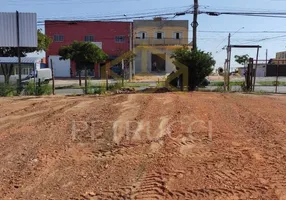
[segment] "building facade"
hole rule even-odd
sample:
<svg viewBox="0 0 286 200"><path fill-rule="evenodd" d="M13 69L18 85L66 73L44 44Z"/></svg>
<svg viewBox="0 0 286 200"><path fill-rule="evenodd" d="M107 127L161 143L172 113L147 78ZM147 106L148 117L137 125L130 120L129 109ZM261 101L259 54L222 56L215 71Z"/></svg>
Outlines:
<svg viewBox="0 0 286 200"><path fill-rule="evenodd" d="M134 72L135 74L143 72L144 73L160 72L165 73L170 73L176 69L172 62L171 55L174 50L184 45L188 45L188 20L164 20L161 18L155 18L152 20L135 20L133 23L134 53L136 54L135 61L135 68Z"/></svg>
<svg viewBox="0 0 286 200"><path fill-rule="evenodd" d="M267 63L265 63L261 62L263 63L258 63L257 66L257 69L256 66L256 63L254 63L253 68L254 70L256 68L256 78L257 77L266 77ZM240 76L245 76L245 73L247 69L247 66L243 67L241 67L237 68L238 72L238 74L242 75Z"/></svg>
<svg viewBox="0 0 286 200"><path fill-rule="evenodd" d="M76 71L76 67L75 63L68 61L70 60L64 61L59 60L58 52L60 47L71 44L75 41L80 41L93 42L98 46L109 56L109 60L112 60L126 52L130 50L132 40L130 39L132 28L132 22L114 22L92 21L54 21L46 20L45 23L45 33L54 40L46 53L46 55L50 66L50 59L54 60L53 61L54 71L56 77L74 77L78 75ZM104 73L99 64L94 64L94 70L90 71L88 74L100 79L102 73Z"/></svg>
<svg viewBox="0 0 286 200"><path fill-rule="evenodd" d="M22 57L21 60L21 72L22 78L24 78L29 75L36 70L42 68L41 65L41 58L33 57ZM19 74L18 57L0 57L0 65L8 65L10 69L12 67L11 75L10 79L10 83L17 83L17 81L19 78ZM4 82L4 71L3 73L1 66L0 68L0 83Z"/></svg>
<svg viewBox="0 0 286 200"><path fill-rule="evenodd" d="M284 52L278 52L276 53L276 57L275 61L278 65L278 63L281 64L286 64L286 51L282 51Z"/></svg>

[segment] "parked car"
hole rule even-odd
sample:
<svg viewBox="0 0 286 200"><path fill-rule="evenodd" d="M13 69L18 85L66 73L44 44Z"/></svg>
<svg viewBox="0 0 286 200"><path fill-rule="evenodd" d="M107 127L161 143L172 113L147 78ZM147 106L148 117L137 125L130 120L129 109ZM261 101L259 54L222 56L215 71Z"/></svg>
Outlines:
<svg viewBox="0 0 286 200"><path fill-rule="evenodd" d="M44 83L49 83L50 80L52 80L52 73L50 68L44 68L42 69L37 69L35 74L34 70L30 75L29 75L23 79L22 80L21 82L24 84L28 83L30 81L36 80L34 81Z"/></svg>

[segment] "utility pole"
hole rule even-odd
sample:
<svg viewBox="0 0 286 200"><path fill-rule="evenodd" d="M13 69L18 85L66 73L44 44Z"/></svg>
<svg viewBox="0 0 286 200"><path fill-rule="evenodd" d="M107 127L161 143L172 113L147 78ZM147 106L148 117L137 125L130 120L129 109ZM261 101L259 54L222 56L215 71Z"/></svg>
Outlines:
<svg viewBox="0 0 286 200"><path fill-rule="evenodd" d="M266 49L266 66L268 63L268 49Z"/></svg>
<svg viewBox="0 0 286 200"><path fill-rule="evenodd" d="M231 39L231 34L229 33L228 39L227 54L227 69L225 73L226 73L226 79L227 91L230 91L230 83L229 85L230 79L230 71L231 55L231 45L230 47Z"/></svg>
<svg viewBox="0 0 286 200"><path fill-rule="evenodd" d="M198 4L198 0L194 0L194 8L193 21L191 25L192 25L193 29L193 50L197 49L197 31L198 21L197 23L198 9L199 5Z"/></svg>
<svg viewBox="0 0 286 200"><path fill-rule="evenodd" d="M51 58L50 60L51 65L52 77L52 92L54 96L55 94L55 85L54 72L53 62Z"/></svg>
<svg viewBox="0 0 286 200"><path fill-rule="evenodd" d="M132 23L130 23L129 38L129 46L130 54L132 54L133 50L132 51L133 41L133 33L132 29L133 31ZM133 67L133 63L132 58L133 60L133 54L129 61L129 82L133 81L132 80Z"/></svg>
<svg viewBox="0 0 286 200"><path fill-rule="evenodd" d="M18 92L20 93L22 89L22 80L21 76L22 72L21 63L20 46L20 37L19 22L19 13L20 12L16 11L16 22L17 38L17 49L18 59L18 63L19 79L19 85Z"/></svg>

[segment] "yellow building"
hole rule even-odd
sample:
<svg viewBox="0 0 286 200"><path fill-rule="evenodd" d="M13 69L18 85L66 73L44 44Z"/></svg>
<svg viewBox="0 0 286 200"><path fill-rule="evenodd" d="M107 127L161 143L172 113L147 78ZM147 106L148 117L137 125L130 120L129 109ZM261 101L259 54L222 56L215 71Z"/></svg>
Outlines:
<svg viewBox="0 0 286 200"><path fill-rule="evenodd" d="M286 64L286 51L282 52L280 52L276 53L276 57L275 62L278 64Z"/></svg>
<svg viewBox="0 0 286 200"><path fill-rule="evenodd" d="M157 72L161 72L170 73L175 70L175 66L174 66L170 57L172 53L175 49L183 46L184 45L188 45L188 20L164 20L161 18L154 18L154 20L135 20L134 23L133 33L135 53L136 54L135 63L135 73L148 72L148 73Z"/></svg>

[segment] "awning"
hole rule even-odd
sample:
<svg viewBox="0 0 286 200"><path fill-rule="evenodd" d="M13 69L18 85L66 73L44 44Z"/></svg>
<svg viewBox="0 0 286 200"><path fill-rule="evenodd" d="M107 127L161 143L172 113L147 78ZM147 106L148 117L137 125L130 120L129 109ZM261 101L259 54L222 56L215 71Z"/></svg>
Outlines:
<svg viewBox="0 0 286 200"><path fill-rule="evenodd" d="M0 64L17 64L18 62L18 57L0 57ZM33 57L21 57L21 63L26 64L34 64L38 62L39 61L41 61L41 58Z"/></svg>

